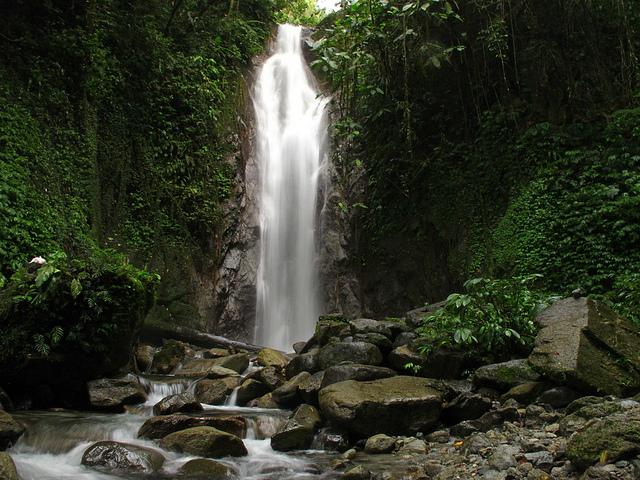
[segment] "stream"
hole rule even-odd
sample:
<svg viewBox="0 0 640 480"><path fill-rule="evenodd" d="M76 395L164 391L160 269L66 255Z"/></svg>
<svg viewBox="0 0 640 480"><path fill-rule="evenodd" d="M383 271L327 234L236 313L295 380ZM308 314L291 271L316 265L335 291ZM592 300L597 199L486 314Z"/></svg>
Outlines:
<svg viewBox="0 0 640 480"><path fill-rule="evenodd" d="M137 438L137 432L144 422L153 415L152 406L165 396L181 392L190 387L189 383L176 377L155 375L151 377L140 376L140 381L148 390L148 399L145 403L131 407L127 413L116 414L72 411L41 411L15 412L14 417L25 424L27 431L9 451L15 463L22 480L76 479L81 480L150 478L176 478L179 468L195 456L162 450L155 441ZM302 451L289 454L274 451L270 445L270 438L281 424L285 422L290 412L285 410L238 407L234 405L213 406L203 404L204 410L196 415L227 416L242 416L246 422L246 434L243 441L248 451L247 457L222 459L221 461L234 467L240 479L328 479L337 478L338 474L329 472L329 464L336 454L315 450ZM92 444L103 440L117 441L154 449L162 453L166 460L162 470L154 474L106 474L83 466L81 462L84 451Z"/></svg>

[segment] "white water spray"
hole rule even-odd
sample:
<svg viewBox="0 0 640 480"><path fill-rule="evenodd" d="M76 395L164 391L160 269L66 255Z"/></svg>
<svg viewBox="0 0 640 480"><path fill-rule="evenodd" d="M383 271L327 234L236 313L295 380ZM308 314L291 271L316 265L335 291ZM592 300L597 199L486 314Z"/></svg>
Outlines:
<svg viewBox="0 0 640 480"><path fill-rule="evenodd" d="M260 245L261 255L257 283L256 343L289 351L293 342L308 339L312 334L319 311L318 288L316 265L317 255L315 232L318 185L321 168L325 155L326 121L324 112L328 99L318 95L302 54L300 26L280 25L274 53L263 65L256 84L254 104L256 115L258 156L261 175L260 219L261 234Z"/></svg>

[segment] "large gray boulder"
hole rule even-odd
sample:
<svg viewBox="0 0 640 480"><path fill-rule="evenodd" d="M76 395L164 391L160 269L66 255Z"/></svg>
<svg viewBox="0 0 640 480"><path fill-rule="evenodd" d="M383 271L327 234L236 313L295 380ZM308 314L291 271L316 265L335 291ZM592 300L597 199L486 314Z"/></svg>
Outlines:
<svg viewBox="0 0 640 480"><path fill-rule="evenodd" d="M271 445L274 450L283 451L287 451L305 449L309 447L313 440L315 432L321 422L319 413L315 407L305 404L298 407L289 419L271 438Z"/></svg>
<svg viewBox="0 0 640 480"><path fill-rule="evenodd" d="M132 405L144 402L147 396L143 387L135 377L130 376L125 378L115 379L100 379L91 381L87 383L87 388L89 396L89 402L92 407L99 409L122 411L125 405Z"/></svg>
<svg viewBox="0 0 640 480"><path fill-rule="evenodd" d="M323 347L319 352L318 359L321 369L326 369L332 366L337 365L345 361L370 365L380 365L384 359L379 349L375 345L364 342L334 342Z"/></svg>
<svg viewBox="0 0 640 480"><path fill-rule="evenodd" d="M330 367L325 371L321 386L323 388L329 385L349 380L367 381L391 377L397 375L394 370L384 367L352 363L348 363Z"/></svg>
<svg viewBox="0 0 640 480"><path fill-rule="evenodd" d="M624 397L640 392L640 329L629 321L617 315L604 305L587 298L568 298L555 303L538 316L537 321L542 328L537 336L534 349L529 358L531 365L545 376L553 380L579 388Z"/></svg>
<svg viewBox="0 0 640 480"><path fill-rule="evenodd" d="M209 426L242 438L246 432L246 423L243 417L235 416L191 416L179 414L172 415L156 416L148 419L140 428L138 432L138 437L152 439L160 439L174 432L200 426Z"/></svg>
<svg viewBox="0 0 640 480"><path fill-rule="evenodd" d="M109 441L103 441L94 444L85 451L82 458L82 464L89 467L114 473L151 473L159 470L164 463L165 459L163 455L154 450L140 446L117 442Z"/></svg>
<svg viewBox="0 0 640 480"><path fill-rule="evenodd" d="M435 382L429 379L404 376L398 376L365 382L351 380L330 385L319 392L319 403L323 416L334 424L344 427L358 436L367 437L379 433L385 433L390 435L414 433L427 430L436 423L442 410L443 398L442 392L434 387Z"/></svg>
<svg viewBox="0 0 640 480"><path fill-rule="evenodd" d="M216 458L220 458L228 456L238 457L247 455L247 451L241 439L235 436L212 427L204 426L186 429L169 434L160 441L160 446L167 450L180 452L203 457Z"/></svg>
<svg viewBox="0 0 640 480"><path fill-rule="evenodd" d="M287 378L292 378L300 373L304 372L315 373L320 369L318 358L319 350L314 348L310 351L296 356L288 363L285 370Z"/></svg>
<svg viewBox="0 0 640 480"><path fill-rule="evenodd" d="M517 359L501 363L486 365L477 369L473 377L474 384L479 387L488 387L504 391L521 384L538 381L541 377L532 367L526 359Z"/></svg>
<svg viewBox="0 0 640 480"><path fill-rule="evenodd" d="M5 450L15 443L25 430L24 426L13 418L10 414L0 409L0 450Z"/></svg>

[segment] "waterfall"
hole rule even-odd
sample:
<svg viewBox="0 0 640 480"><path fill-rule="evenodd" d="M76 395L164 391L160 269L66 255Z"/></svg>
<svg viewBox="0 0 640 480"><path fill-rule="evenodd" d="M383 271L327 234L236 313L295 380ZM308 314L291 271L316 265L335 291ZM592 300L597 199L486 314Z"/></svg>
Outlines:
<svg viewBox="0 0 640 480"><path fill-rule="evenodd" d="M293 342L307 339L312 335L319 311L319 298L316 265L317 253L315 236L318 186L322 163L325 156L326 119L324 112L328 99L318 94L302 54L301 27L280 24L273 54L266 61L259 72L254 93L254 105L256 116L257 153L261 178L260 209L260 259L257 282L256 343L290 351Z"/></svg>

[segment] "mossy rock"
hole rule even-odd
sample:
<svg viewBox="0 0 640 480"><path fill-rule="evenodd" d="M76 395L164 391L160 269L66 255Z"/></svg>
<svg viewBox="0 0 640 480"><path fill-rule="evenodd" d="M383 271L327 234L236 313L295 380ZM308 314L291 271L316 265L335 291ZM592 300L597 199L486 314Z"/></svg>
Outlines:
<svg viewBox="0 0 640 480"><path fill-rule="evenodd" d="M187 429L169 434L161 440L160 446L167 450L199 456L213 458L220 458L229 456L236 457L246 456L248 453L241 439L234 435L222 431L212 427L202 426Z"/></svg>
<svg viewBox="0 0 640 480"><path fill-rule="evenodd" d="M280 369L284 369L289 362L289 358L283 353L277 350L269 348L264 348L258 352L257 357L257 363L263 367L267 367L272 366Z"/></svg>
<svg viewBox="0 0 640 480"><path fill-rule="evenodd" d="M540 376L532 367L526 359L518 359L500 363L488 365L478 368L473 377L473 381L476 386L493 388L504 391L521 384L529 382L535 382L539 380Z"/></svg>
<svg viewBox="0 0 640 480"><path fill-rule="evenodd" d="M180 474L190 477L201 478L205 478L208 480L229 480L237 478L238 474L236 470L232 467L223 463L214 460L206 459L193 459L184 464L179 471Z"/></svg>
<svg viewBox="0 0 640 480"><path fill-rule="evenodd" d="M567 456L576 467L583 470L597 462L607 463L635 457L640 451L640 406L614 414L590 424L583 430L575 433L569 440L567 447Z"/></svg>

